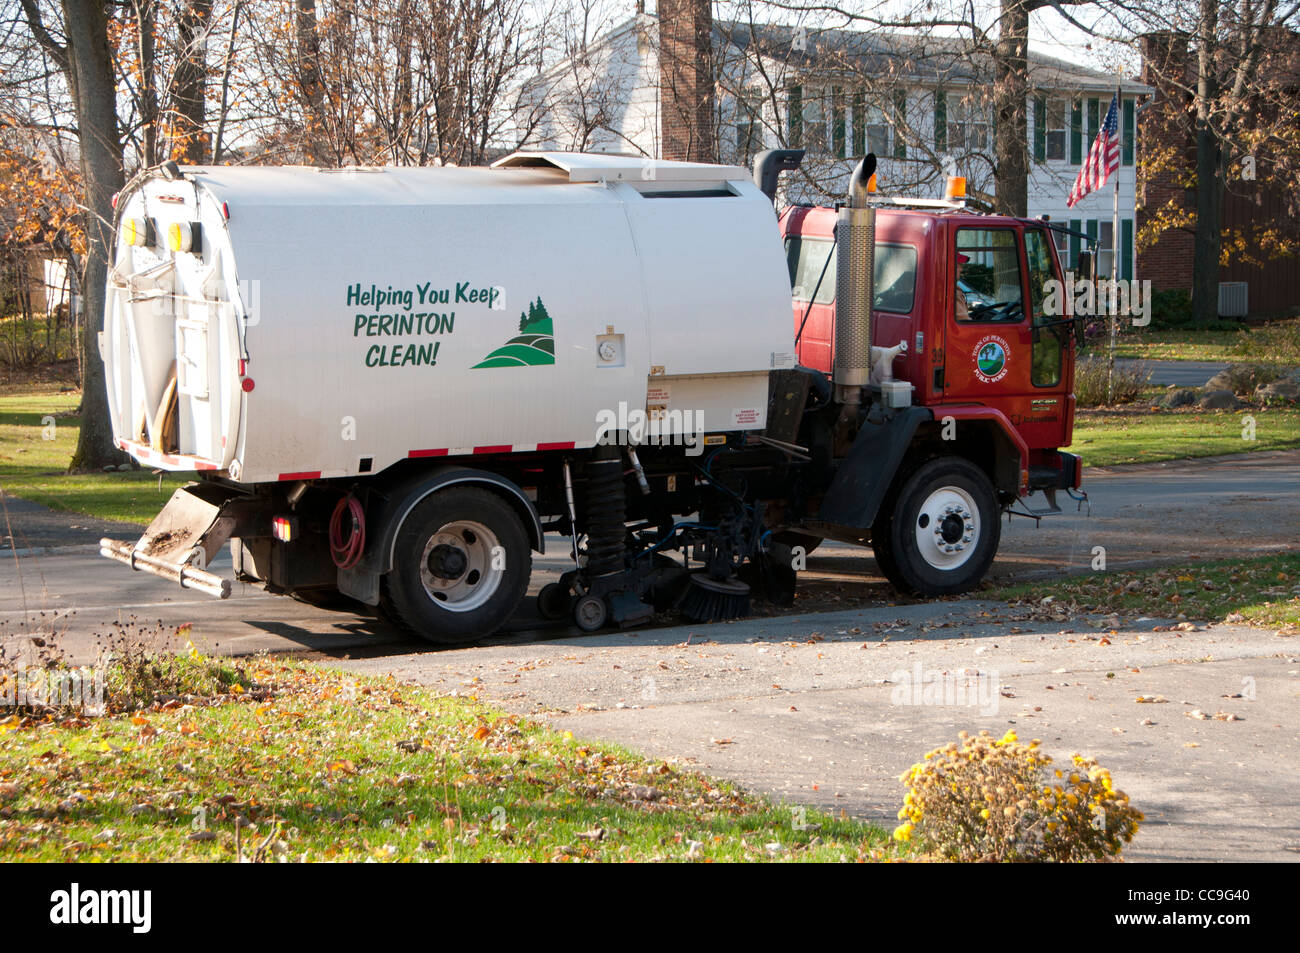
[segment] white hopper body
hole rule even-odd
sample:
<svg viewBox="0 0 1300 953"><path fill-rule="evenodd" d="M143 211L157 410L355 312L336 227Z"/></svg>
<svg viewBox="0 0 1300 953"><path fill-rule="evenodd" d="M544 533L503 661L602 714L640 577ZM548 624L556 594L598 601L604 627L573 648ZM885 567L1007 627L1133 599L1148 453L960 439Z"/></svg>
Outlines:
<svg viewBox="0 0 1300 953"><path fill-rule="evenodd" d="M119 219L150 222L146 248L117 242L101 351L105 360L115 435L120 445L147 464L173 470L204 469L247 483L376 474L402 459L591 447L605 428L646 424L663 439L765 427L769 370L793 363L789 280L782 245L770 202L739 168L586 155L518 153L491 169L396 168L330 171L302 168L195 168L174 181L155 171L137 180L119 197ZM167 229L177 222L198 223L195 253L166 249ZM175 364L174 432L155 425Z"/></svg>

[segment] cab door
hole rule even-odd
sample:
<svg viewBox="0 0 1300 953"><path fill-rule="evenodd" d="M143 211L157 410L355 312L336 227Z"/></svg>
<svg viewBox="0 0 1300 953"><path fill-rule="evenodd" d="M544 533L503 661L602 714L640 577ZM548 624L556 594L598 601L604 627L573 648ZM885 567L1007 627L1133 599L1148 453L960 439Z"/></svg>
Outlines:
<svg viewBox="0 0 1300 953"><path fill-rule="evenodd" d="M944 402L984 404L1007 411L1009 395L1027 393L1030 387L1031 338L1025 281L1025 267L1017 228L981 223L957 226L950 237L950 301L946 322Z"/></svg>
<svg viewBox="0 0 1300 953"><path fill-rule="evenodd" d="M1031 449L1065 446L1068 390L1067 365L1068 334L1060 327L1040 327L1056 319L1045 310L1054 306L1048 283L1054 276L1049 238L1043 229L973 222L955 225L950 238L950 293L945 323L945 374L943 394L944 403L975 403L1000 409L1020 432Z"/></svg>

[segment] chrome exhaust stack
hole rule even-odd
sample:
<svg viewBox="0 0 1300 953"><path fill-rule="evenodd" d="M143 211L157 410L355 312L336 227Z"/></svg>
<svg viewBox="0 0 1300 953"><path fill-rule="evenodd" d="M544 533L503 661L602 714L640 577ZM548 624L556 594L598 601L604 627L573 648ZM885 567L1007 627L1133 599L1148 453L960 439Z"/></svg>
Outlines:
<svg viewBox="0 0 1300 953"><path fill-rule="evenodd" d="M850 176L847 204L839 210L836 229L837 259L835 320L835 354L833 372L836 400L845 405L860 405L862 389L869 384L871 369L871 307L873 300L875 225L875 209L868 204L868 183L876 168L876 157L869 152L857 165Z"/></svg>

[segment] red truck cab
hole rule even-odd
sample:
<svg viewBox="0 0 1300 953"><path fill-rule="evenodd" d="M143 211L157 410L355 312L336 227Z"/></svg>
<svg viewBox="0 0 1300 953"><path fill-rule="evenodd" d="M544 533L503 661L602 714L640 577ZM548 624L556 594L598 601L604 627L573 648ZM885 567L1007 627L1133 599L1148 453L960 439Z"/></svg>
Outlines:
<svg viewBox="0 0 1300 953"><path fill-rule="evenodd" d="M1080 486L1081 460L1059 450L1072 442L1075 338L1055 303L1064 301L1064 284L1055 296L1049 282L1063 280L1051 229L1043 222L953 210L938 211L877 207L871 342L877 348L908 344L891 365L894 378L913 384L913 404L931 409L936 421L980 421L999 430L1021 459L1014 495ZM835 240L836 209L792 205L779 216L791 277L796 348L801 364L830 374L833 366L836 279Z"/></svg>

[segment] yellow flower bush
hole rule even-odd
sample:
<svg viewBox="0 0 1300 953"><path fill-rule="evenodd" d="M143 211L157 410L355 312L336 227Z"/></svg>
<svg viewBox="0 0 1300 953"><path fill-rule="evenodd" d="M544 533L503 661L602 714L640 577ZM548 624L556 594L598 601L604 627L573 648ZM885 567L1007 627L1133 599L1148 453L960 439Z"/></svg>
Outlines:
<svg viewBox="0 0 1300 953"><path fill-rule="evenodd" d="M1128 796L1114 787L1110 774L1093 760L1075 753L1068 779L1063 771L1051 768L1052 759L1040 750L1040 741L1020 742L1013 730L997 740L985 730L975 737L962 731L959 740L927 753L923 762L915 764L899 778L907 787L894 838L902 843L916 837L947 859L965 861L1046 861L1069 862L1114 859L1132 838L1144 816L1130 805Z"/></svg>

